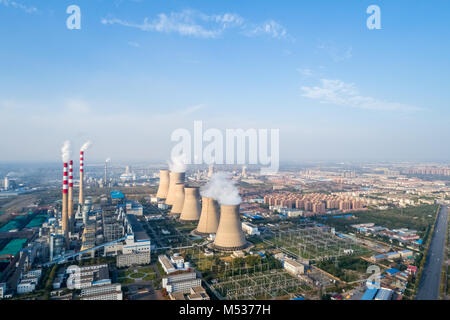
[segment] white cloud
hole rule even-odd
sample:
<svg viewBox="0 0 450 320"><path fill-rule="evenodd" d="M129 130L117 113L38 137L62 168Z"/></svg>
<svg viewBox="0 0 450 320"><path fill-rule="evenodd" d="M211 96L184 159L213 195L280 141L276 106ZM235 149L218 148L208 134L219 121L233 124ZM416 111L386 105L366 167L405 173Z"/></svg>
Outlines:
<svg viewBox="0 0 450 320"><path fill-rule="evenodd" d="M301 86L302 96L304 97L317 100L321 103L371 110L402 111L414 111L421 110L421 108L400 103L384 101L368 96L364 96L360 94L354 83L346 83L340 80L320 79L321 86L315 86L311 87L305 86Z"/></svg>
<svg viewBox="0 0 450 320"><path fill-rule="evenodd" d="M18 9L20 9L28 13L34 13L38 12L38 9L36 7L32 7L24 5L15 1L9 0L0 0L0 4L1 4L6 7L12 7Z"/></svg>
<svg viewBox="0 0 450 320"><path fill-rule="evenodd" d="M261 25L255 26L246 32L245 34L249 36L267 35L271 37L280 39L282 38L286 38L287 34L287 30L280 24L273 20L269 20Z"/></svg>
<svg viewBox="0 0 450 320"><path fill-rule="evenodd" d="M105 25L111 25L115 24L150 32L169 33L176 33L183 36L190 36L200 38L218 38L228 29L237 29L247 36L257 36L264 35L279 39L287 37L287 31L282 25L272 20L270 20L261 25L248 24L245 19L239 15L234 13L214 14L208 15L195 10L184 10L180 12L162 13L158 14L156 18L152 19L146 17L142 23L136 23L113 17L105 18L101 19L101 23Z"/></svg>
<svg viewBox="0 0 450 320"><path fill-rule="evenodd" d="M321 42L317 47L317 48L325 51L331 58L334 62L339 62L351 59L353 56L353 50L352 46L350 46L343 48L336 45L332 43L325 43Z"/></svg>
<svg viewBox="0 0 450 320"><path fill-rule="evenodd" d="M115 18L103 18L101 21L102 24L118 24L123 26L137 28L143 31L151 31L165 33L177 33L181 35L203 38L217 38L225 29L243 24L243 19L235 14L227 13L223 15L207 15L191 10L185 10L180 12L173 12L169 14L162 13L152 20L145 18L143 23L134 23Z"/></svg>

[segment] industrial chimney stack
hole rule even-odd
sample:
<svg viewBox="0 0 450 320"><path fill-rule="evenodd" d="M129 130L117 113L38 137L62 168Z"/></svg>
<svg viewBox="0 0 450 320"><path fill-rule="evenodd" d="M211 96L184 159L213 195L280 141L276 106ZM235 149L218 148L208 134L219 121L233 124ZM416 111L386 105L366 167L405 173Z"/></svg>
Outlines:
<svg viewBox="0 0 450 320"><path fill-rule="evenodd" d="M160 179L159 186L156 197L162 199L167 199L168 192L169 188L169 183L170 179L169 174L169 170L160 170Z"/></svg>
<svg viewBox="0 0 450 320"><path fill-rule="evenodd" d="M84 163L84 151L80 151L80 172L79 191L79 206L82 207L84 203L83 189Z"/></svg>
<svg viewBox="0 0 450 320"><path fill-rule="evenodd" d="M219 224L214 242L214 247L219 250L228 251L235 251L244 249L248 246L242 229L242 225L240 220L239 209L239 205L221 205L220 210L220 219Z"/></svg>
<svg viewBox="0 0 450 320"><path fill-rule="evenodd" d="M186 186L184 190L185 195L183 207L181 212L180 221L198 221L200 217L201 212L200 201L200 196L199 187Z"/></svg>
<svg viewBox="0 0 450 320"><path fill-rule="evenodd" d="M218 228L219 222L219 206L217 201L212 198L202 197L202 207L200 219L197 228L195 232L199 234L212 234L216 233Z"/></svg>
<svg viewBox="0 0 450 320"><path fill-rule="evenodd" d="M185 173L183 172L177 173L179 172L170 172L170 178L168 191L166 200L166 204L169 205L174 205L176 192L175 193L176 185L180 183L184 183L185 179ZM181 211L182 207L181 209L180 207L180 213Z"/></svg>
<svg viewBox="0 0 450 320"><path fill-rule="evenodd" d="M173 214L181 214L181 212L183 208L184 203L185 195L184 191L185 185L184 183L177 183L174 190L175 194L175 199L170 213Z"/></svg>
<svg viewBox="0 0 450 320"><path fill-rule="evenodd" d="M73 201L73 162L71 159L69 162L69 180L68 199L68 215L69 219L68 222L70 226L70 231L74 231L72 229L74 224L74 220Z"/></svg>
<svg viewBox="0 0 450 320"><path fill-rule="evenodd" d="M66 244L68 247L68 166L67 162L64 163L63 172L63 187L62 208L62 228L65 240L66 240Z"/></svg>

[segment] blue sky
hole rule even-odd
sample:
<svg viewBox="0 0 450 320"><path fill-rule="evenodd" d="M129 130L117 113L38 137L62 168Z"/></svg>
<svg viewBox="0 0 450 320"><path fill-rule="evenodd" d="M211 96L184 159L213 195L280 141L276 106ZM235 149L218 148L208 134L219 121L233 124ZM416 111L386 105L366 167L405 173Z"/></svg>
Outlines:
<svg viewBox="0 0 450 320"><path fill-rule="evenodd" d="M335 1L249 1L61 0L34 1L28 0L0 0L0 123L3 133L0 143L0 161L50 161L59 159L60 148L64 139L70 139L76 150L87 138L93 140L90 158L100 160L110 157L118 161L167 159L171 149L170 133L177 128L192 129L194 120L203 120L204 126L218 128L280 128L280 160L450 160L450 149L442 146L450 141L449 101L450 95L450 24L448 17L449 1L369 1L357 0ZM366 8L372 4L380 5L382 30L368 30ZM68 30L66 7L76 3L81 9L81 30Z"/></svg>

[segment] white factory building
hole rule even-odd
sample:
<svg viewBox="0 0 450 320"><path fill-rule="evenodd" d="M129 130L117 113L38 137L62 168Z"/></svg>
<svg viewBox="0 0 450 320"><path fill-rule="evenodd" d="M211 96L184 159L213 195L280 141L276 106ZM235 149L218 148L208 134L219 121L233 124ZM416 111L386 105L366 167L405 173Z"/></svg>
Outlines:
<svg viewBox="0 0 450 320"><path fill-rule="evenodd" d="M251 235L260 235L260 232L258 228L254 225L250 223L246 222L242 222L242 229L246 234Z"/></svg>
<svg viewBox="0 0 450 320"><path fill-rule="evenodd" d="M184 272L179 274L173 275L168 275L162 278L162 286L166 289L168 293L174 293L178 292L185 293L190 293L191 288L201 286L201 279L197 277L196 272Z"/></svg>

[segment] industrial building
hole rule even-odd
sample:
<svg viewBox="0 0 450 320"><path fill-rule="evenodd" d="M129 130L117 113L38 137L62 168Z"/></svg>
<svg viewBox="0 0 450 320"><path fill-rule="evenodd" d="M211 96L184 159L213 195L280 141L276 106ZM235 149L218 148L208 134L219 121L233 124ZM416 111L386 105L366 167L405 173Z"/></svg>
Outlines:
<svg viewBox="0 0 450 320"><path fill-rule="evenodd" d="M121 289L121 284L108 284L110 285L96 286L82 289L80 295L80 300L123 300L123 295Z"/></svg>
<svg viewBox="0 0 450 320"><path fill-rule="evenodd" d="M111 280L109 277L109 272L108 265L103 264L101 265L85 266L81 267L76 265L69 266L66 270L66 274L68 275L67 286L76 289L81 289L102 285L111 284Z"/></svg>
<svg viewBox="0 0 450 320"><path fill-rule="evenodd" d="M185 293L189 293L192 287L201 286L201 279L197 277L196 272L192 271L186 271L188 272L183 272L172 275L166 275L162 280L162 287L166 289L168 293L174 293L178 292Z"/></svg>

